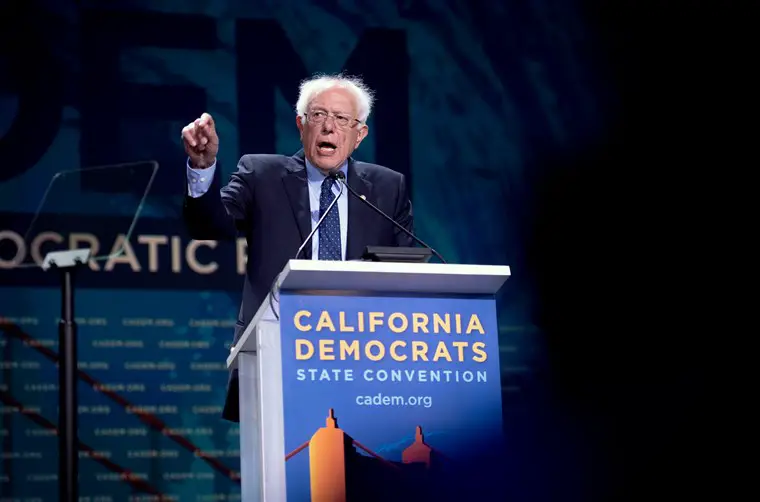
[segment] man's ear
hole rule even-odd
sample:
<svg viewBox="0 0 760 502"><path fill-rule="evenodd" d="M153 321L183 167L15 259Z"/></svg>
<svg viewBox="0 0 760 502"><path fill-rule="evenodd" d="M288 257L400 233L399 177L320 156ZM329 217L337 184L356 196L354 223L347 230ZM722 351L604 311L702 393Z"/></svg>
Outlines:
<svg viewBox="0 0 760 502"><path fill-rule="evenodd" d="M304 125L302 122L303 117L297 114L296 117L296 122L300 137L301 141L303 138L303 131Z"/></svg>
<svg viewBox="0 0 760 502"><path fill-rule="evenodd" d="M355 146L354 148L358 148L360 144L363 140L368 134L368 126L364 124L358 132L356 141Z"/></svg>

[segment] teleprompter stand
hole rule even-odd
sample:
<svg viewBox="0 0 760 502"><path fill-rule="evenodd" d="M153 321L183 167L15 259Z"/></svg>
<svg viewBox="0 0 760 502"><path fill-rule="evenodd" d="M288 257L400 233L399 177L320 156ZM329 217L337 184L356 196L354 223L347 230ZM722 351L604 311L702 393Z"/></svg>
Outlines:
<svg viewBox="0 0 760 502"><path fill-rule="evenodd" d="M41 269L46 272L54 270L60 274L61 302L61 314L59 324L59 359L58 363L59 407L58 441L59 447L59 501L64 502L78 502L79 497L78 378L77 324L75 314L75 280L78 272L93 262L108 260L122 254L138 220L159 167L157 161L141 161L130 163L107 165L61 171L53 175L23 238L28 250L39 245L39 236L52 231L60 236L77 232L86 232L97 236L100 241L117 243L108 253L96 255L98 249L91 249L64 238L53 241L46 238L46 253L41 262L35 253L27 253L22 262L16 265L16 269Z"/></svg>
<svg viewBox="0 0 760 502"><path fill-rule="evenodd" d="M58 365L59 383L59 421L58 428L59 462L58 472L59 490L59 501L64 502L75 502L79 500L78 489L78 407L77 384L78 357L77 348L77 325L75 319L74 279L76 271L87 263L91 254L91 249L77 249L65 251L57 251L46 254L42 267L46 271L52 269L58 271L61 277L61 317L59 321L59 361Z"/></svg>

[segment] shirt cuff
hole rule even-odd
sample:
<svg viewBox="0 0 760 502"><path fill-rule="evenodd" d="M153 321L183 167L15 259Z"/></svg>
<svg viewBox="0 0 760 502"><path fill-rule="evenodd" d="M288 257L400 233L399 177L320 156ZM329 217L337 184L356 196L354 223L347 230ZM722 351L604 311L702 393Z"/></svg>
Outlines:
<svg viewBox="0 0 760 502"><path fill-rule="evenodd" d="M196 198L200 197L206 193L213 182L216 166L216 161L212 165L205 169L196 169L192 168L188 159L186 168L187 170L188 194L191 197Z"/></svg>

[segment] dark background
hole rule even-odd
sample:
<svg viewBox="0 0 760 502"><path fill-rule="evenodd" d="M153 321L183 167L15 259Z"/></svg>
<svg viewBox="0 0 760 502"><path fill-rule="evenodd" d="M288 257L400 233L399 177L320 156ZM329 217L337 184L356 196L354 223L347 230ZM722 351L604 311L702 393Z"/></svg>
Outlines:
<svg viewBox="0 0 760 502"><path fill-rule="evenodd" d="M278 9L198 1L163 7L190 17L140 18L152 9L144 2L119 2L108 8L89 3L3 2L0 36L1 52L0 109L0 193L2 228L23 230L50 175L63 168L154 158L162 164L147 218L135 232L182 235L176 197L184 159L176 138L182 125L207 109L231 124L222 126L225 176L240 153L274 151L285 154L298 147L291 117L272 96L276 87L292 109L298 80L314 71L335 71L344 61L346 31L362 41L344 66L368 79L380 95L370 132L375 143L359 154L404 172L411 178L420 235L455 263L511 264L514 275L502 299L503 344L518 348L515 362L531 368L526 376L503 371L504 386L518 386L521 393L505 395L505 415L512 431L517 431L515 471L505 474L504 494L511 500L639 500L662 496L680 500L720 487L716 472L725 459L711 451L721 443L714 415L718 402L709 340L719 336L707 319L722 295L708 288L699 268L716 264L713 248L728 230L719 219L721 180L739 158L737 125L744 114L738 34L727 6L693 2L510 1L481 3L409 1L343 4L314 1ZM237 107L224 93L204 92L196 86L210 70L225 79L215 58L184 59L168 50L135 70L148 87L127 86L111 47L139 39L141 44L215 50L239 58ZM148 280L120 270L109 286L92 276L83 284L137 294L134 287L190 292L212 289L219 316L234 315L240 281L232 272L216 274L205 287L191 274ZM0 317L35 316L41 279L33 272L0 270ZM236 51L211 18L248 23L235 34ZM307 64L293 64L287 48L263 49L288 36ZM307 50L292 38L307 26L319 42ZM78 159L53 139L78 142ZM212 489L199 484L195 492L235 490L222 482ZM414 25L394 32L402 23L388 20L387 11ZM79 112L74 118L55 106L63 101ZM60 134L66 128L82 131L78 140ZM223 341L229 335L223 328L207 336ZM224 141L237 136L238 152ZM199 67L178 77L177 68ZM172 298L179 312L185 297ZM399 59L380 64L390 53ZM223 373L213 380L223 387Z"/></svg>

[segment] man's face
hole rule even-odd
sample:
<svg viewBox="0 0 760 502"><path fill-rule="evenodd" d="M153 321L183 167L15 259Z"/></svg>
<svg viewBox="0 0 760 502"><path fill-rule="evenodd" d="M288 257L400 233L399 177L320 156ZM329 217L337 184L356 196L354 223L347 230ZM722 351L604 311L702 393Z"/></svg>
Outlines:
<svg viewBox="0 0 760 502"><path fill-rule="evenodd" d="M347 90L340 88L334 88L322 92L313 99L307 108L305 122L301 123L300 116L296 118L306 157L316 167L324 171L332 170L340 166L352 153L356 149L367 134L368 130L367 126L358 123L356 105L352 94Z"/></svg>

